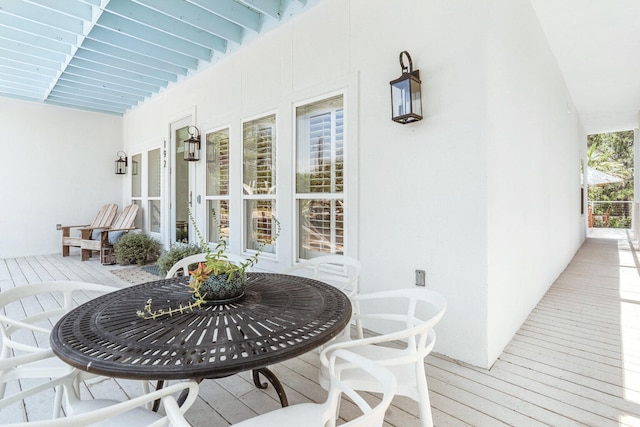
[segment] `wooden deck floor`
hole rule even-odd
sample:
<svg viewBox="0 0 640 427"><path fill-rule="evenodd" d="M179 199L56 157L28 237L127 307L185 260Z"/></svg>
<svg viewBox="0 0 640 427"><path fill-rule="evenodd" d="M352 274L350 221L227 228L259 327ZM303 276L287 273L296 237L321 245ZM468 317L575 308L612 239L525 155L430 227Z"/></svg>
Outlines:
<svg viewBox="0 0 640 427"><path fill-rule="evenodd" d="M427 357L426 368L436 426L543 426L640 426L640 263L638 255L627 239L589 238L563 273L556 281L490 370L475 368L435 354ZM248 375L244 374L220 380L202 382L199 400L186 414L194 426L225 426L278 407L277 398L271 387L265 391L255 389ZM87 281L120 286L128 285L95 260L81 262L78 255L64 258L59 255L0 260L0 289L45 280L66 279ZM308 401L323 401L326 394L317 384L317 354L311 353L272 368L285 386L291 404ZM121 399L137 394L141 388L134 381L98 380L87 385L92 396ZM418 426L417 405L407 398L396 398L386 417L385 426L409 427ZM25 415L15 410L0 415L0 423L19 419ZM41 404L27 408L28 416L41 416ZM349 405L342 405L342 414L349 419Z"/></svg>

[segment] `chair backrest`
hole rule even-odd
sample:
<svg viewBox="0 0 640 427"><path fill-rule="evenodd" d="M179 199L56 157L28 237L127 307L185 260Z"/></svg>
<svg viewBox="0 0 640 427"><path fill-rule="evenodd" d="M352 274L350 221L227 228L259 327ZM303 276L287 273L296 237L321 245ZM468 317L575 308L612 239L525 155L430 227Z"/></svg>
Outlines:
<svg viewBox="0 0 640 427"><path fill-rule="evenodd" d="M118 208L117 204L105 204L100 210L91 224L89 228L106 228L111 226L117 213Z"/></svg>
<svg viewBox="0 0 640 427"><path fill-rule="evenodd" d="M358 281L361 270L361 265L358 259L342 255L326 255L309 259L299 263L288 270L287 273L291 273L296 272L329 284L340 289L350 297L358 293Z"/></svg>
<svg viewBox="0 0 640 427"><path fill-rule="evenodd" d="M365 328L369 325L373 325L374 330L383 331L387 328L392 331L382 335L382 339L389 342L394 341L403 341L407 343L407 351L419 358L425 357L431 350L435 342L435 333L432 340L429 335L445 313L447 304L445 298L439 293L428 289L408 288L367 294L361 294L354 298L354 302L358 307L358 313L354 315ZM398 307L398 311L393 311L392 307ZM373 303L370 310L369 303ZM374 338L379 340L381 337Z"/></svg>
<svg viewBox="0 0 640 427"><path fill-rule="evenodd" d="M137 204L132 204L125 207L112 224L111 228L115 230L120 230L133 229L134 227L135 219L138 212L139 208Z"/></svg>
<svg viewBox="0 0 640 427"><path fill-rule="evenodd" d="M0 333L2 348L0 358L9 357L10 348L23 351L38 351L49 347L49 333L57 318L69 311L78 304L85 302L96 295L113 291L118 288L97 284L73 281L50 281L23 285L0 292ZM27 335L31 338L31 343L16 339L25 336L25 329L31 333ZM36 307L35 311L29 308L30 304Z"/></svg>
<svg viewBox="0 0 640 427"><path fill-rule="evenodd" d="M362 415L343 424L344 427L363 427L382 426L385 414L394 396L397 387L396 378L388 369L376 364L371 360L346 350L337 350L332 352L328 362L331 384L328 394L327 403L332 410L326 413L335 420L338 414L340 399L342 395L346 396L362 410ZM358 392L341 380L341 375L356 370L361 375L368 375L373 380L378 382L382 391L382 399L372 408ZM340 371L336 372L336 363L338 359L342 367ZM328 419L323 421L327 423Z"/></svg>
<svg viewBox="0 0 640 427"><path fill-rule="evenodd" d="M170 268L165 277L166 278L171 278L175 277L180 274L184 276L188 275L189 266L202 262L206 262L206 253L201 253L189 256L188 256L178 261ZM238 255L230 253L225 253L224 255L228 261L234 264L238 265L244 263L246 259ZM246 271L251 271L251 269L247 267Z"/></svg>
<svg viewBox="0 0 640 427"><path fill-rule="evenodd" d="M38 394L54 388L63 388L63 397L60 403L67 416L55 419L7 424L13 427L83 427L88 425L117 426L126 425L132 427L142 426L151 427L169 426L180 427L191 427L183 416L187 409L191 407L197 398L198 390L198 385L196 381L179 382L157 390L123 401L117 401L105 399L97 399L81 400L78 394L80 382L92 375L73 369L65 375L46 381L39 386L31 389L31 393L23 397L35 399ZM166 415L162 415L144 408L157 400L162 400ZM188 392L182 407L178 405L173 395L183 392ZM0 409L6 407L6 401L0 400Z"/></svg>
<svg viewBox="0 0 640 427"><path fill-rule="evenodd" d="M14 390L20 377L37 378L47 378L58 377L70 371L70 367L54 356L49 344L50 332L55 322L74 307L98 295L116 290L117 288L96 284L70 281L54 281L23 285L0 292L0 407L22 399L31 393L40 391L42 386L33 381L22 383L19 391L8 396L4 396L7 389ZM54 403L54 416L57 409Z"/></svg>
<svg viewBox="0 0 640 427"><path fill-rule="evenodd" d="M431 352L435 343L435 333L433 329L443 316L446 310L446 301L442 295L437 292L427 289L408 288L374 293L360 294L352 298L353 304L357 307L352 318L361 328L374 331L378 334L364 338L360 335L356 340L351 338L349 328L345 329L342 336L338 338L335 344L331 344L322 352L320 357L322 361L326 361L327 353L338 348L349 348L390 343L395 345L405 343L397 347L397 351L389 353L389 359L383 363L390 365L397 363L420 362Z"/></svg>
<svg viewBox="0 0 640 427"><path fill-rule="evenodd" d="M206 253L200 253L185 257L178 261L170 268L165 277L166 279L175 277L179 275L186 276L188 275L188 270L190 265L195 264L206 261Z"/></svg>

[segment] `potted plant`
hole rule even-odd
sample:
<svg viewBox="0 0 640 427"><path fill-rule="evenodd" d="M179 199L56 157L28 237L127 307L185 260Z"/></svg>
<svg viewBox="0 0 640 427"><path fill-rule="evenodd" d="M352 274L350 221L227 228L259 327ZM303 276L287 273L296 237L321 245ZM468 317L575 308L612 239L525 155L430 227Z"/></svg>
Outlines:
<svg viewBox="0 0 640 427"><path fill-rule="evenodd" d="M205 262L200 262L195 270L189 270L190 281L188 286L193 294L193 301L175 308L153 310L152 301L148 300L143 310L137 312L139 316L145 318L156 318L160 316L181 313L186 310L190 311L207 303L225 303L237 300L243 296L246 283L246 269L256 265L265 245L274 243L279 236L281 228L280 223L275 216L271 217L276 225L275 235L268 241L264 240L260 242L256 252L242 263L234 263L230 261L225 253L227 245L222 234L222 230L214 210L212 210L213 219L218 232L219 238L213 252L209 247L196 224L190 210L189 217L201 245L206 253Z"/></svg>

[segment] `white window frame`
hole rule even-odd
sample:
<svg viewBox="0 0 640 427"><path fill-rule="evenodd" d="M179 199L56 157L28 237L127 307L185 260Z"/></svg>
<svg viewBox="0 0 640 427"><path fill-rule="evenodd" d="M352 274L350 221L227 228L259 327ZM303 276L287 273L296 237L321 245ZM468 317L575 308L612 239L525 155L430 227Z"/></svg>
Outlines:
<svg viewBox="0 0 640 427"><path fill-rule="evenodd" d="M206 240L214 245L218 243L217 230L215 239L211 239L214 225L211 219L211 212L209 208L209 202L222 201L227 202L228 218L230 223L226 224L230 227L232 214L231 201L231 168L233 167L232 160L231 127L227 125L207 131L204 136L204 145L205 175L204 179L205 187L205 202L204 206L205 212L206 236ZM209 151L208 136L226 130L229 138L228 148L228 159L227 164L228 174L227 178L228 182L227 194L209 195L209 189L207 188L209 183L208 175L208 167L210 154ZM220 225L220 212L216 212L218 222ZM230 245L230 238L227 238L226 241L228 248ZM229 231L229 237L231 236L231 231Z"/></svg>
<svg viewBox="0 0 640 427"><path fill-rule="evenodd" d="M295 104L293 110L294 135L293 148L293 183L293 215L295 226L295 231L293 236L294 252L294 264L307 258L301 257L300 250L302 236L300 232L301 221L299 204L305 200L326 200L332 202L341 201L343 206L342 217L342 254L348 254L348 229L349 225L348 216L347 194L349 186L347 181L349 165L347 158L349 143L348 116L347 118L348 105L345 91L339 91L308 99ZM298 164L298 136L301 130L298 119L298 109L303 107L321 103L337 97L342 97L342 171L342 191L338 193L334 191L327 192L307 193L298 192L297 184ZM335 147L335 123L332 119L331 139L332 152ZM316 251L313 256L327 255L326 252ZM331 170L332 180L331 185L335 186L334 170ZM335 233L335 224L331 224L332 234ZM310 126L310 119L305 124L306 130ZM326 112L338 110L334 108L327 108ZM332 244L336 241L332 238ZM321 110L317 110L319 115Z"/></svg>
<svg viewBox="0 0 640 427"><path fill-rule="evenodd" d="M157 146L147 149L145 163L144 173L143 177L144 181L143 187L143 191L146 197L144 208L146 212L145 217L145 221L146 223L145 228L149 234L161 240L163 227L163 223L165 219L163 213L163 191L164 187L163 182L164 177L163 168L163 150L162 146ZM150 163L149 158L149 153L158 149L159 157L159 161L158 170L160 182L159 183L159 196L149 196L149 167ZM157 201L160 209L160 223L158 232L151 231L151 214L150 203L153 201Z"/></svg>
<svg viewBox="0 0 640 427"><path fill-rule="evenodd" d="M242 186L241 190L242 246L244 253L255 253L257 250L248 248L248 237L251 231L247 226L249 222L246 202L250 200L267 200L271 202L271 213L277 217L277 207L276 192L278 175L277 166L277 161L278 121L278 115L277 111L272 111L252 117L241 120L240 130L241 140L240 144L241 148L241 178ZM245 187L244 165L245 157L245 143L244 130L247 123L258 121L272 117L273 116L271 151L273 176L272 183L272 187L268 189L266 193L252 194L251 187ZM262 250L261 258L273 259L277 259L277 243L265 245ZM271 235L273 236L275 232L275 223L271 220Z"/></svg>

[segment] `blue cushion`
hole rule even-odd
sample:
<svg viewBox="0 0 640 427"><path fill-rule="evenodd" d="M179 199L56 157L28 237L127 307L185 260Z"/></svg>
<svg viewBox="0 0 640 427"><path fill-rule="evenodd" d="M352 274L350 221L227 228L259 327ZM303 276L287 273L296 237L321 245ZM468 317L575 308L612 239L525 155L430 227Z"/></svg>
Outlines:
<svg viewBox="0 0 640 427"><path fill-rule="evenodd" d="M108 234L108 240L111 245L113 245L119 240L121 236L127 232L125 231L109 231ZM101 230L93 230L92 232L91 239L94 240L100 240L101 236Z"/></svg>
<svg viewBox="0 0 640 427"><path fill-rule="evenodd" d="M108 234L108 239L110 244L113 245L127 232L125 231L110 231Z"/></svg>

